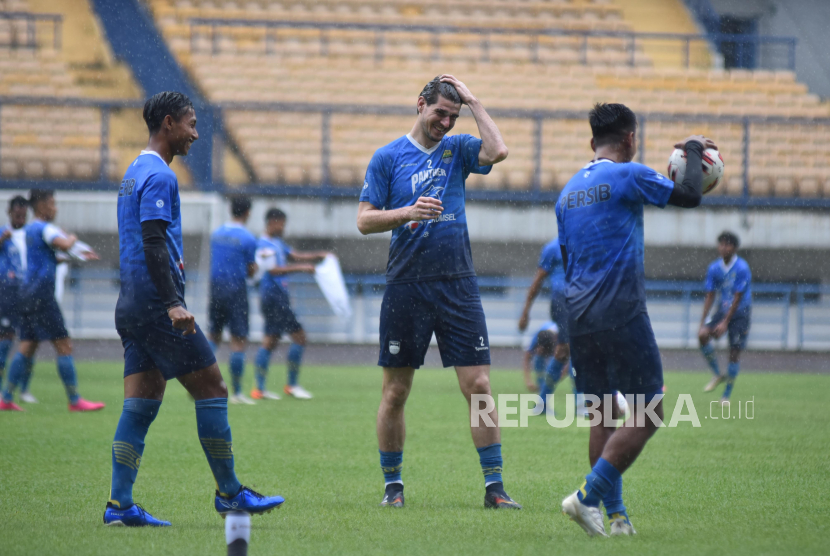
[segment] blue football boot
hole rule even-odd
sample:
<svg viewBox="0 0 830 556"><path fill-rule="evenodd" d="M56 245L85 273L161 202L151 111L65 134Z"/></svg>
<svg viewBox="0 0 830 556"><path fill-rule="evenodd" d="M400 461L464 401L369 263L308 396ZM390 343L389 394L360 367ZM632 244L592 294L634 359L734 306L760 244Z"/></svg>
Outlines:
<svg viewBox="0 0 830 556"><path fill-rule="evenodd" d="M235 496L228 498L221 496L218 491L216 492L215 503L215 510L224 518L227 513L232 512L243 512L254 515L271 512L275 508L279 507L284 502L284 498L280 496L265 496L258 493L247 487L243 486Z"/></svg>
<svg viewBox="0 0 830 556"><path fill-rule="evenodd" d="M170 522L156 519L142 508L139 504L135 504L125 509L118 508L108 502L103 519L104 524L108 526L116 526L139 527L147 526L162 527L172 526Z"/></svg>

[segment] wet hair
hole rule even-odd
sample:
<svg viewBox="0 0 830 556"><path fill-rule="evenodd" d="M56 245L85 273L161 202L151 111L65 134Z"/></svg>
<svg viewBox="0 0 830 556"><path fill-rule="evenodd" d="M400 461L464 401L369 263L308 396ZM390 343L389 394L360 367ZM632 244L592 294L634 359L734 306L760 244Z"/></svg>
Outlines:
<svg viewBox="0 0 830 556"><path fill-rule="evenodd" d="M30 192L28 203L32 208L35 208L39 202L49 199L54 197L54 190L50 189L32 189Z"/></svg>
<svg viewBox="0 0 830 556"><path fill-rule="evenodd" d="M636 130L637 126L636 116L629 108L622 104L613 104L597 103L589 113L589 120L596 147L621 143L628 134Z"/></svg>
<svg viewBox="0 0 830 556"><path fill-rule="evenodd" d="M286 220L286 214L281 210L277 208L270 208L266 213L265 218L266 222L272 220Z"/></svg>
<svg viewBox="0 0 830 556"><path fill-rule="evenodd" d="M441 77L437 76L425 85L419 96L424 98L427 105L434 105L438 100L439 95L456 104L461 104L461 99L454 86L448 83L441 82Z"/></svg>
<svg viewBox="0 0 830 556"><path fill-rule="evenodd" d="M239 195L231 197L231 213L233 217L238 218L243 216L250 211L252 204L250 197L242 195Z"/></svg>
<svg viewBox="0 0 830 556"><path fill-rule="evenodd" d="M729 231L723 231L718 237L718 243L726 243L738 248L740 244L739 239L737 235Z"/></svg>
<svg viewBox="0 0 830 556"><path fill-rule="evenodd" d="M547 352L552 352L555 346L556 338L556 333L551 330L543 330L538 333L537 338L537 346L543 350Z"/></svg>
<svg viewBox="0 0 830 556"><path fill-rule="evenodd" d="M28 207L29 201L22 196L18 195L9 200L8 210L11 211L18 207Z"/></svg>
<svg viewBox="0 0 830 556"><path fill-rule="evenodd" d="M190 99L182 93L170 91L165 91L152 96L146 102L143 109L143 117L147 125L150 134L154 134L160 130L165 117L170 114L177 122L185 115L187 111L193 109L193 105Z"/></svg>

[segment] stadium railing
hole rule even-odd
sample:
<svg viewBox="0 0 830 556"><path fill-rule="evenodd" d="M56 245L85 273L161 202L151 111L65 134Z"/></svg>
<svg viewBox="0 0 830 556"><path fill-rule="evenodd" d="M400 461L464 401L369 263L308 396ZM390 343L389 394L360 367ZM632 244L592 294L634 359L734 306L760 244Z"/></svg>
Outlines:
<svg viewBox="0 0 830 556"><path fill-rule="evenodd" d="M758 349L787 350L830 350L830 287L812 284L753 284L753 312L749 346ZM381 275L346 275L346 283L352 297L353 317L346 323L333 315L313 278L303 275L292 276L290 289L293 305L313 341L341 343L377 343L378 316L386 279ZM68 277L62 303L67 324L77 338L117 338L112 319L119 286L118 270L73 268ZM660 281L649 280L646 284L650 316L660 347L693 348L697 346L697 331L705 293L702 282ZM523 337L515 328L531 280L525 278L483 277L478 278L492 345L519 346ZM207 311L207 274L189 270L187 287L189 307L204 326ZM530 332L548 318L547 291L543 291L532 310ZM259 340L262 322L258 309L251 312L252 337ZM251 307L259 308L257 288L250 288Z"/></svg>
<svg viewBox="0 0 830 556"><path fill-rule="evenodd" d="M719 47L724 43L734 44L738 48L750 47L757 49L768 47L759 59L765 69L781 69L794 70L797 39L793 37L781 37L712 33L706 34L641 33L630 31L617 31L546 28L535 29L503 27L480 27L432 25L386 24L339 22L289 21L209 18L190 18L189 23L191 52L201 52L197 38L203 32L210 37L210 53L220 52L219 30L223 27L239 27L260 28L276 32L280 29L311 29L320 31L321 56L327 54L326 31L363 31L375 33L375 60L384 59L385 35L391 33L427 34L432 37L432 52L428 55L434 60L441 59L441 35L471 34L480 35L479 48L481 61L489 61L489 47L492 36L528 36L528 62L539 62L539 37L574 37L580 41L580 63L586 66L589 62L588 53L591 42L606 39L620 39L625 42L628 55L627 65L636 66L638 48L645 44L673 45L682 52L683 65L688 69L691 65L691 45L713 43ZM263 42L263 53L269 54L274 53L274 35L266 32Z"/></svg>
<svg viewBox="0 0 830 556"><path fill-rule="evenodd" d="M21 22L25 28L25 37L21 39L19 29L12 25L9 42L0 42L0 48L5 47L12 49L36 49L42 45L38 40L38 28L42 23L51 28L52 46L56 51L62 47L62 16L58 14L45 14L25 12L0 12L0 20L5 20L9 22Z"/></svg>

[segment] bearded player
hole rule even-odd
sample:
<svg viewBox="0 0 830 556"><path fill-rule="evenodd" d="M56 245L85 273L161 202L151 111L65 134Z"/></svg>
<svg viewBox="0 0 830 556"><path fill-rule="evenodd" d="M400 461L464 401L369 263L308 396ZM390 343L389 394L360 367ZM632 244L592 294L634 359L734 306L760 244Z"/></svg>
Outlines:
<svg viewBox="0 0 830 556"><path fill-rule="evenodd" d="M422 364L434 332L444 367L455 367L460 387L469 405L473 394L490 395L489 367L490 363L488 335L472 260L465 211L465 181L470 173L488 174L492 165L505 159L509 153L497 127L478 100L461 81L446 73L428 82L417 99L417 119L409 133L376 151L369 165L360 198L357 225L362 234L392 232L387 272L387 283L380 315L380 352L378 365L383 367L382 399L376 420L381 464L386 484L382 506L403 507L404 501L401 473L405 433L404 410L415 372ZM494 426L472 426L473 442L478 452L485 483L485 508L521 508L503 490L500 433L495 409L488 414ZM448 136L459 116L462 104L469 106L482 139L467 135Z"/></svg>

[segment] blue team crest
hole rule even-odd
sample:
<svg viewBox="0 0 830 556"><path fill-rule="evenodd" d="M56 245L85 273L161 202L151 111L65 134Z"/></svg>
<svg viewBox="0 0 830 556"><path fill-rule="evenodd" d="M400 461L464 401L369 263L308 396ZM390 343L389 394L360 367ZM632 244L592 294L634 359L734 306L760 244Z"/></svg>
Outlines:
<svg viewBox="0 0 830 556"><path fill-rule="evenodd" d="M420 196L425 197L432 197L437 198L441 191L442 191L446 188L443 186L439 186L433 185L428 189Z"/></svg>
<svg viewBox="0 0 830 556"><path fill-rule="evenodd" d="M442 155L442 162L446 164L447 164L451 163L453 158L453 154L451 150L449 149L445 149Z"/></svg>

